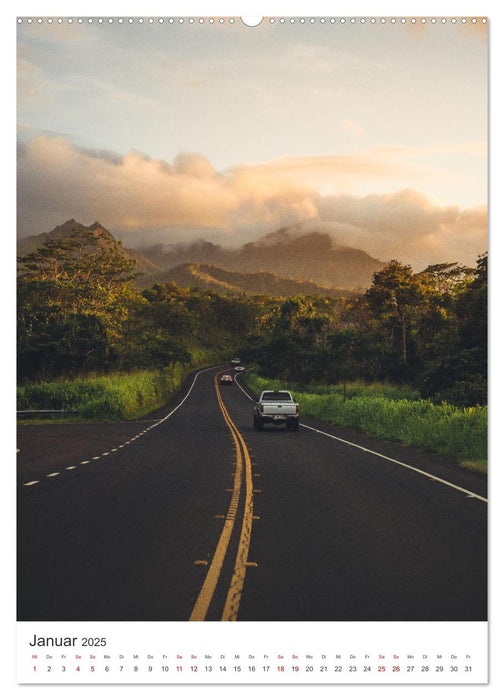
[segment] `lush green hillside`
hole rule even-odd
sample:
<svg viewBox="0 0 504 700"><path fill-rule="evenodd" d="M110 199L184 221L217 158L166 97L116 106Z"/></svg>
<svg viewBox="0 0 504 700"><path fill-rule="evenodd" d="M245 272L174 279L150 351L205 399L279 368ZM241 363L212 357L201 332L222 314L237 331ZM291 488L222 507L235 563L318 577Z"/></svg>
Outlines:
<svg viewBox="0 0 504 700"><path fill-rule="evenodd" d="M384 263L370 256L364 251L337 243L329 234L314 230L300 231L293 229L281 229L237 248L226 248L206 241L166 246L159 245L141 249L142 255L166 271L185 263L193 263L216 266L228 270L245 273L269 272L286 279L307 280L326 288L357 289L365 289L371 282L373 273L383 268ZM155 281L166 282L164 273L157 277Z"/></svg>
<svg viewBox="0 0 504 700"><path fill-rule="evenodd" d="M199 287L205 289L210 289L221 294L269 295L279 297L284 297L302 295L317 295L337 298L350 295L348 291L340 289L322 287L316 283L305 280L286 279L270 272L260 272L250 273L228 270L212 265L197 263L185 263L171 269L165 273L164 277L182 287Z"/></svg>

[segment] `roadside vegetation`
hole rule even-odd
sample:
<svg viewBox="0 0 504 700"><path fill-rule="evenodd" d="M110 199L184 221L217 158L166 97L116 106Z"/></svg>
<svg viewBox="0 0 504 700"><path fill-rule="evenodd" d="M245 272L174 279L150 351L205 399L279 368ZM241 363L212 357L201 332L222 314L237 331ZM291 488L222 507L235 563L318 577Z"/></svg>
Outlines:
<svg viewBox="0 0 504 700"><path fill-rule="evenodd" d="M34 411L25 415L30 418L37 416L36 411L63 411L65 420L72 418L100 420L132 419L141 416L166 404L180 387L191 367L175 363L163 371L157 372L147 370L78 379L70 379L29 384L18 388L18 411ZM57 414L49 413L45 416L54 419Z"/></svg>
<svg viewBox="0 0 504 700"><path fill-rule="evenodd" d="M286 387L283 381L273 381L248 370L246 377L247 385L257 393L267 389L292 389L302 414L359 431L371 436L422 448L459 461L463 466L479 471L486 471L487 451L487 406L460 408L444 402L438 405L429 400L415 397L415 391L409 390L410 398L405 398L409 391L387 384L366 385L359 382L346 386L346 397L342 386L313 386L309 392L305 387L290 384Z"/></svg>

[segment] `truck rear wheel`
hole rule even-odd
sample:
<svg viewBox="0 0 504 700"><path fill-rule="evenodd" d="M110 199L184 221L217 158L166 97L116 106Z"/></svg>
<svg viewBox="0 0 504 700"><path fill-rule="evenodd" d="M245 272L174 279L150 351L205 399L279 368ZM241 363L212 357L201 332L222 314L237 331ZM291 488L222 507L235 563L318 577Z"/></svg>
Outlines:
<svg viewBox="0 0 504 700"><path fill-rule="evenodd" d="M286 427L288 430L290 429L294 431L298 431L299 429L299 421L296 417L296 419L292 419L287 422Z"/></svg>
<svg viewBox="0 0 504 700"><path fill-rule="evenodd" d="M254 415L254 426L258 431L262 431L263 429L263 421L261 417Z"/></svg>

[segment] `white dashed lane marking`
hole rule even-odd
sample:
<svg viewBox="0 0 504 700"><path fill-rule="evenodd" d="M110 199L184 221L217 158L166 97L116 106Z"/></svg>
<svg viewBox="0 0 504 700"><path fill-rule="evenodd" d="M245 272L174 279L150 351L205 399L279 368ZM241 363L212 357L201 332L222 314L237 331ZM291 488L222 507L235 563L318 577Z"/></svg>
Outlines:
<svg viewBox="0 0 504 700"><path fill-rule="evenodd" d="M95 456L88 460L81 461L79 465L84 465L88 464L92 461L96 461L104 457L121 449L130 444L152 429L160 425L174 414L186 401L193 389L197 379L201 373L214 369L216 367L211 367L197 372L188 391L182 400L174 409L161 419L157 420L144 430L139 433L126 442L114 448L112 448L107 452L102 453L98 456ZM44 476L47 478L53 478L61 475L61 472L53 472ZM41 482L38 480L34 480L29 482L24 483L23 486L32 486ZM77 469L77 464L62 468L66 471L71 471ZM17 448L17 452L19 452L20 448Z"/></svg>

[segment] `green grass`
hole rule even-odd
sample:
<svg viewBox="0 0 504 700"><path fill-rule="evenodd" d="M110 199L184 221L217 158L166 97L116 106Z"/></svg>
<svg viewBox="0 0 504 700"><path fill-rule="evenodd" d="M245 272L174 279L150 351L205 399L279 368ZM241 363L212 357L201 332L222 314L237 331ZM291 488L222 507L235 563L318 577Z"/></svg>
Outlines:
<svg viewBox="0 0 504 700"><path fill-rule="evenodd" d="M438 405L426 400L407 398L408 390L415 397L415 391L389 385L353 383L347 386L347 400L343 400L342 387L313 387L308 391L306 386L300 392L295 385L285 386L285 382L271 381L249 372L247 376L247 384L258 393L267 388L290 388L300 405L300 413L360 431L372 436L422 448L444 456L457 459L464 467L486 472L487 448L487 407L459 408L445 403Z"/></svg>
<svg viewBox="0 0 504 700"><path fill-rule="evenodd" d="M406 399L414 401L420 399L420 395L418 391L412 387L405 385L396 385L388 383L353 381L345 384L333 385L313 385L291 384L292 390L302 393L314 393L318 395L337 395L348 399L358 397L374 397L378 396L393 399Z"/></svg>
<svg viewBox="0 0 504 700"><path fill-rule="evenodd" d="M18 388L18 410L63 410L72 412L81 418L108 420L123 418L132 419L164 404L179 387L183 379L184 373L182 366L176 366L165 372L140 371L127 374L114 374L104 377L100 377L52 382L45 382Z"/></svg>
<svg viewBox="0 0 504 700"><path fill-rule="evenodd" d="M463 467L472 471L483 473L487 474L487 459L483 460L461 460L461 464Z"/></svg>
<svg viewBox="0 0 504 700"><path fill-rule="evenodd" d="M191 349L193 360L190 366L175 364L164 370L156 371L147 370L70 380L61 380L34 384L17 387L17 410L45 410L68 411L64 418L103 420L135 419L162 406L175 394L190 371L219 362L219 355L203 348ZM49 420L55 420L54 416L49 413Z"/></svg>

